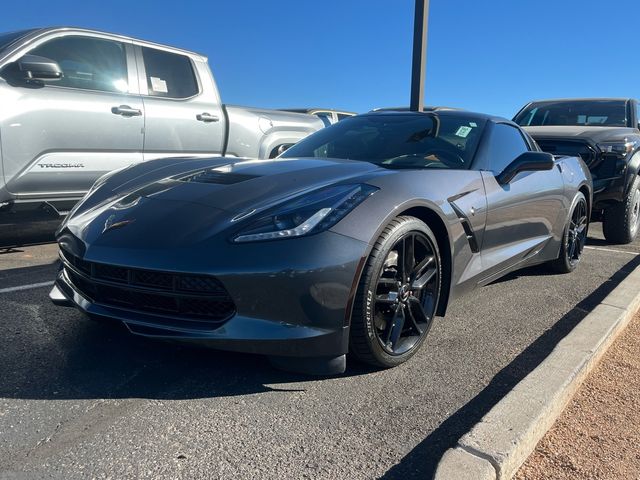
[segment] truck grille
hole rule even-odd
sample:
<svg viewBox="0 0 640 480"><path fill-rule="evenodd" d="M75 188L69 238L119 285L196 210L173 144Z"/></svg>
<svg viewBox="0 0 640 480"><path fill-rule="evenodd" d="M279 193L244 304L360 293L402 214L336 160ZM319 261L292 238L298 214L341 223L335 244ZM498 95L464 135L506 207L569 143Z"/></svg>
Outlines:
<svg viewBox="0 0 640 480"><path fill-rule="evenodd" d="M536 139L536 141L543 151L556 155L577 156L581 157L587 166L590 166L597 158L597 153L589 144L582 141L572 141L549 139Z"/></svg>
<svg viewBox="0 0 640 480"><path fill-rule="evenodd" d="M543 151L557 155L580 156L591 171L594 180L605 179L616 176L616 158L608 155L602 155L586 142L578 140L535 139Z"/></svg>
<svg viewBox="0 0 640 480"><path fill-rule="evenodd" d="M170 317L172 325L178 325L187 328L209 328L219 326L235 314L236 308L234 302L220 281L210 276L167 272L129 268L94 262L84 260L61 249L61 254L69 280L80 293L96 304L133 311ZM159 324L164 322L159 318Z"/></svg>

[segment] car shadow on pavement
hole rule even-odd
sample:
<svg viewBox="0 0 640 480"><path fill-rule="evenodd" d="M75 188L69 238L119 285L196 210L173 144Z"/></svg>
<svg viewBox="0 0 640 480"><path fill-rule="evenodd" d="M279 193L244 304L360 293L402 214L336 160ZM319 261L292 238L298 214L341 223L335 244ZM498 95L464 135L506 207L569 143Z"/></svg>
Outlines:
<svg viewBox="0 0 640 480"><path fill-rule="evenodd" d="M382 478L386 480L397 479L430 478L434 475L438 462L446 450L455 445L458 439L468 431L503 397L518 383L544 360L561 340L631 272L640 265L639 255L625 265L584 299L516 357L510 363L494 376L490 383L477 395L443 422L397 464L388 471ZM519 275L535 274L536 267L519 272Z"/></svg>
<svg viewBox="0 0 640 480"><path fill-rule="evenodd" d="M73 308L54 307L47 297L48 287L34 290L0 296L0 328L3 333L0 337L0 363L2 370L0 377L0 398L41 399L94 399L117 398L182 399L222 397L273 391L303 390L311 382L321 380L325 377L313 377L276 370L263 356L220 351L191 345L177 344L133 336L121 323L105 323L89 320ZM351 361L344 377L369 373L373 369Z"/></svg>

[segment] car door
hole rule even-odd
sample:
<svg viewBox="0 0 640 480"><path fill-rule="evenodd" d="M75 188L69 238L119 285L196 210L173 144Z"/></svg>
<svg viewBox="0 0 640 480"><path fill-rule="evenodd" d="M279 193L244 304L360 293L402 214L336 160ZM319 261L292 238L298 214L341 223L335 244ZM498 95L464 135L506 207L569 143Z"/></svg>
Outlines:
<svg viewBox="0 0 640 480"><path fill-rule="evenodd" d="M535 148L523 135L518 128L508 123L492 123L488 125L488 137L483 149L485 167L482 172L487 200L487 215L482 247L482 265L487 274L486 281L490 281L492 276L514 267L524 266L530 259L541 260L554 258L558 249L544 249L547 245L554 241L553 232L558 231L557 224L564 224L565 208L563 200L564 185L561 172L558 167L545 171L532 171L519 173L508 183L502 186L495 177L521 154Z"/></svg>
<svg viewBox="0 0 640 480"><path fill-rule="evenodd" d="M8 190L19 198L30 199L36 198L59 199L77 198L87 191L96 179L106 172L142 160L144 115L142 102L137 92L137 80L132 46L125 42L97 36L59 34L41 41L34 47L20 53L42 56L57 62L64 76L56 81L25 81L17 78L15 61L3 68L0 80L0 96L3 100L3 114L0 118L0 135L5 178Z"/></svg>
<svg viewBox="0 0 640 480"><path fill-rule="evenodd" d="M162 49L140 45L135 47L140 75L140 86L146 114L144 156L145 160L164 157L188 155L218 155L223 152L227 121L205 60L197 61L186 55Z"/></svg>

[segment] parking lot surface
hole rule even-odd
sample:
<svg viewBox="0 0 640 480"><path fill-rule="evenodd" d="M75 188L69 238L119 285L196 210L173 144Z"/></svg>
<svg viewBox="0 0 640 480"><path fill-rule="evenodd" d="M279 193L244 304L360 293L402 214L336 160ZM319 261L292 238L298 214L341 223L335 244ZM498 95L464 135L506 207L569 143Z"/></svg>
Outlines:
<svg viewBox="0 0 640 480"><path fill-rule="evenodd" d="M262 357L214 351L133 338L121 327L90 322L74 309L54 307L46 297L57 268L56 245L21 247L0 254L0 478L399 478L429 478L443 452L486 413L501 397L540 362L563 336L631 270L640 263L640 241L628 246L612 246L603 242L599 224L595 224L579 270L569 275L551 274L539 267L520 271L470 294L450 308L446 318L437 320L422 350L408 364L379 372L351 361L344 376L320 379L275 371Z"/></svg>

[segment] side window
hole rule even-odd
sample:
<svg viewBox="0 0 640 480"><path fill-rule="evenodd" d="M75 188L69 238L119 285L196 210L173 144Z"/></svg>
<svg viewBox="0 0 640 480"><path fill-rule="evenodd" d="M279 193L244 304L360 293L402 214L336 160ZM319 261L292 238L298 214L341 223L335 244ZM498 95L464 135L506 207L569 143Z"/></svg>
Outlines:
<svg viewBox="0 0 640 480"><path fill-rule="evenodd" d="M508 124L495 124L492 129L488 152L491 169L494 173L500 173L514 160L521 154L529 150L529 149L522 135L518 129Z"/></svg>
<svg viewBox="0 0 640 480"><path fill-rule="evenodd" d="M119 42L99 38L76 36L64 36L49 41L31 50L29 54L45 57L57 62L63 72L63 77L56 81L44 81L48 84L65 87L112 92L121 92L125 93L129 91L125 46Z"/></svg>
<svg viewBox="0 0 640 480"><path fill-rule="evenodd" d="M174 98L178 99L191 97L197 94L199 91L194 71L190 59L186 56L146 47L142 47L143 58L146 72L146 77L149 94L151 96Z"/></svg>
<svg viewBox="0 0 640 480"><path fill-rule="evenodd" d="M351 117L353 115L350 115L338 113L337 115L338 119L338 121L343 120L343 119Z"/></svg>

